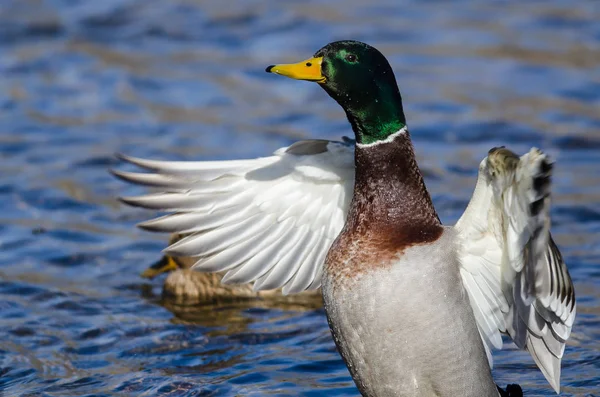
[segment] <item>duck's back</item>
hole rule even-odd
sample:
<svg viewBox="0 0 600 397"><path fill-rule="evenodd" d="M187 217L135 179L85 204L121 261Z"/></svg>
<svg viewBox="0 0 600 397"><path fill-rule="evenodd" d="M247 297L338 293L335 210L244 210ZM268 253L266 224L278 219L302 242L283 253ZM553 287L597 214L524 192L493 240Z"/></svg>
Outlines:
<svg viewBox="0 0 600 397"><path fill-rule="evenodd" d="M497 396L498 392L492 378L484 349L469 302L460 278L457 259L454 251L455 231L445 227L440 237L432 243L408 247L393 258L378 258L372 254L372 241L341 234L328 255L323 284L324 301L329 323L336 343L362 394L368 396Z"/></svg>

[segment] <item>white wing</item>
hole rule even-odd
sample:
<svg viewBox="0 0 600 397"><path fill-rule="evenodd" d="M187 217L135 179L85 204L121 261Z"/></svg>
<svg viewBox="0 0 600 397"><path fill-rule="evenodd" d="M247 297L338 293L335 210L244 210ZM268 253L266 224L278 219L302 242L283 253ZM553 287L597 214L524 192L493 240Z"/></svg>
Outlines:
<svg viewBox="0 0 600 397"><path fill-rule="evenodd" d="M574 289L570 276L559 251L550 235L550 180L552 165L545 154L535 148L520 158L504 148L493 148L481 164L476 188L468 208L455 226L461 237L461 273L486 349L502 347L501 332L508 333L519 348L527 349L551 385L558 393L560 388L560 365L566 341L569 337L576 312Z"/></svg>
<svg viewBox="0 0 600 397"><path fill-rule="evenodd" d="M320 284L322 267L327 252L344 225L354 183L354 143L318 140L298 142L275 152L273 156L249 160L202 162L176 162L156 161L120 156L126 161L153 172L137 173L111 171L118 177L127 181L158 188L159 193L121 199L125 204L170 212L171 214L139 224L144 229L163 232L180 233L189 235L165 249L169 255L196 257L194 268L206 272L226 271L223 283L245 283L255 281L254 289L271 289L283 287L283 294L318 288Z"/></svg>

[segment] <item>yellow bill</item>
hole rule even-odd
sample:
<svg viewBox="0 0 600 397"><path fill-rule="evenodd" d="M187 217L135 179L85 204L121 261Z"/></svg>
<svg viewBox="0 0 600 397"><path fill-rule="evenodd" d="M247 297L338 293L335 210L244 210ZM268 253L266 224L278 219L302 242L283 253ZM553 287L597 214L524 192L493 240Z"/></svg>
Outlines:
<svg viewBox="0 0 600 397"><path fill-rule="evenodd" d="M175 270L179 268L176 261L172 257L164 255L160 260L144 271L141 275L141 277L152 279L160 274Z"/></svg>
<svg viewBox="0 0 600 397"><path fill-rule="evenodd" d="M293 64L286 64L272 65L266 68L266 72L277 74L294 79L311 81L319 83L325 83L326 79L321 72L322 57L314 57L301 62Z"/></svg>

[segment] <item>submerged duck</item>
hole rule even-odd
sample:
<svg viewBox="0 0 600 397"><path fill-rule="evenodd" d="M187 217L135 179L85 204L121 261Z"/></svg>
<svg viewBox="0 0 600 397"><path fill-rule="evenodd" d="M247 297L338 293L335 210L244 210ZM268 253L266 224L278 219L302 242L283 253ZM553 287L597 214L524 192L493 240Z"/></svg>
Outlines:
<svg viewBox="0 0 600 397"><path fill-rule="evenodd" d="M168 162L129 158L125 159L153 173L116 173L121 179L162 189L161 193L122 199L129 204L173 213L141 224L144 229L188 235L166 249L168 255L194 257L194 269L206 272L225 272L223 283L253 283L253 290L282 288L285 294L321 287L327 318L336 344L360 392L365 396L497 396L499 392L491 376L491 348L502 349L502 333L508 334L519 348L528 350L553 389L560 391L560 364L576 313L574 289L567 268L550 234L550 180L552 165L547 156L535 148L520 158L505 148L493 148L480 164L475 190L466 211L454 227L442 226L426 188L416 160L394 74L386 58L374 47L355 41L329 43L309 59L293 65L272 65L267 72L317 83L344 108L357 142L301 141L266 158L220 162Z"/></svg>

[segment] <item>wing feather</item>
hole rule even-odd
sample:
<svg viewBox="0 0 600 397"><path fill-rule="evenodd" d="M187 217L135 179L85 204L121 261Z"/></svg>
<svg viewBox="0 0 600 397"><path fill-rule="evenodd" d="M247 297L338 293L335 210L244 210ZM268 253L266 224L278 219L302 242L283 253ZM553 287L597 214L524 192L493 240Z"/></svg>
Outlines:
<svg viewBox="0 0 600 397"><path fill-rule="evenodd" d="M272 269L279 261L283 253L287 249L295 242L294 239L297 229L293 228L293 220L288 219L280 223L282 230L277 237L262 250L251 258L236 270L235 272L231 271L226 274L222 281L224 283L231 283L235 284L244 283L248 283L254 281Z"/></svg>
<svg viewBox="0 0 600 397"><path fill-rule="evenodd" d="M256 235L250 238L230 246L225 249L211 255L207 255L198 259L193 268L205 272L211 272L228 271L241 265L247 261L266 247L269 241L267 238L272 231L270 228L266 228Z"/></svg>
<svg viewBox="0 0 600 397"><path fill-rule="evenodd" d="M295 243L293 247L284 253L284 255L281 259L279 265L272 269L266 274L257 279L254 285L254 290L267 290L276 288L280 285L285 285L297 271L303 260L302 254L307 252L305 247L311 235L308 225L305 224L299 227L294 241Z"/></svg>
<svg viewBox="0 0 600 397"><path fill-rule="evenodd" d="M247 240L267 230L272 235L277 235L282 225L274 222L274 215L261 216L261 214L256 214L238 223L226 225L210 231L199 233L195 233L176 242L163 251L170 255L191 257L211 255L233 245L235 245Z"/></svg>
<svg viewBox="0 0 600 397"><path fill-rule="evenodd" d="M195 268L201 271L214 272L226 271L223 282L232 283L255 282L254 290L282 288L284 293L294 293L319 287L323 262L331 244L343 226L351 197L354 181L354 144L317 140L299 142L288 148L278 149L273 156L249 160L194 162L148 160L121 155L120 158L150 172L145 173L118 171L111 171L119 178L128 182L153 187L160 192L120 199L128 205L169 212L164 216L140 223L139 227L147 230L183 234L187 235L164 250L169 255L196 257Z"/></svg>
<svg viewBox="0 0 600 397"><path fill-rule="evenodd" d="M117 157L126 162L147 170L160 174L192 175L195 179L210 180L225 175L243 175L253 170L275 162L279 159L275 156L246 160L212 161L168 161L150 160L138 158L117 153Z"/></svg>
<svg viewBox="0 0 600 397"><path fill-rule="evenodd" d="M309 241L306 246L306 252L303 256L301 265L297 269L296 273L290 281L284 286L282 291L284 295L286 295L300 292L306 289L312 281L311 276L312 272L310 267L318 265L322 267L322 264L315 264L315 255L319 248L320 239L324 241L323 234L324 226L315 233L312 233Z"/></svg>
<svg viewBox="0 0 600 397"><path fill-rule="evenodd" d="M501 347L501 342L497 343L501 332L507 332L519 348L527 349L550 384L558 393L560 389L560 364L566 341L570 335L576 310L574 288L566 266L559 251L550 234L550 180L552 165L546 155L535 148L520 158L504 148L495 149L481 162L477 184L471 202L456 226L461 238L462 244L460 256L462 277L486 348Z"/></svg>

